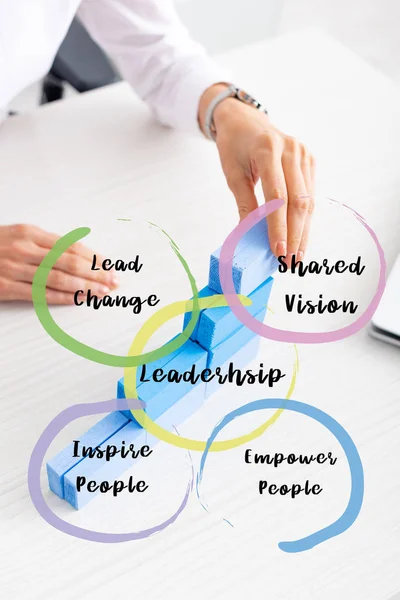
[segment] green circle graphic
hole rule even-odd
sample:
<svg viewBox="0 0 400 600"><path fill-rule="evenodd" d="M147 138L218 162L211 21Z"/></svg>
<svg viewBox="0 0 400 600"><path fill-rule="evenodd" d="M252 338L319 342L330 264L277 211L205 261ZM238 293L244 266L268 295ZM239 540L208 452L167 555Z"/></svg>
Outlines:
<svg viewBox="0 0 400 600"><path fill-rule="evenodd" d="M190 320L186 327L178 336L159 348L143 354L130 356L123 356L111 354L98 350L79 341L61 329L53 318L49 310L46 297L46 286L49 273L63 253L67 251L72 245L88 235L91 230L87 227L79 227L60 238L44 258L35 273L32 285L32 297L33 305L39 320L47 333L59 344L77 355L97 363L115 367L133 367L152 362L165 357L179 348L189 339L196 325L200 313L198 297L198 291L195 280L186 262L174 241L164 232L167 236L171 247L185 270L191 285L193 298L193 307Z"/></svg>

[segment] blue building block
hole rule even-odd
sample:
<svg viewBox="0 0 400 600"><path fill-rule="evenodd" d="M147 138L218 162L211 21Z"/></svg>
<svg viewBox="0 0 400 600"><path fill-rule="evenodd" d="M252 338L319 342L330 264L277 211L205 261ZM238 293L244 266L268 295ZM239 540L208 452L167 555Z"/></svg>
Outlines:
<svg viewBox="0 0 400 600"><path fill-rule="evenodd" d="M89 501L95 497L95 493L91 493L86 490L77 491L77 477L86 477L87 482L94 480L98 482L105 481L111 482L127 469L132 466L135 460L126 458L123 460L119 453L107 462L105 458L85 458L67 473L64 478L65 500L76 509L80 509ZM128 421L125 426L120 430L105 443L99 446L103 451L107 445L114 445L120 449L123 440L127 444L135 444L135 449L139 449L142 445L146 444L145 437L145 431L134 422Z"/></svg>
<svg viewBox="0 0 400 600"><path fill-rule="evenodd" d="M207 367L213 370L217 367L220 367L241 348L247 344L252 338L256 337L256 334L246 326L243 326L215 347L208 350L208 356ZM260 321L263 321L267 309L265 308L255 315L255 318Z"/></svg>
<svg viewBox="0 0 400 600"><path fill-rule="evenodd" d="M182 380L179 383L169 382L165 378L164 381L156 382L151 380L140 383L137 388L139 399L146 403L146 412L154 421L174 404L186 395L194 386L190 382L186 382ZM180 352L176 355L170 361L168 356L164 359L165 365L160 367L167 371L175 370L181 373L195 366L196 371L200 371L206 368L207 358L207 351L191 340L187 340L183 345ZM122 380L118 381L117 394L119 398L125 397L125 394ZM134 420L132 413L129 411L122 411L124 415ZM148 378L148 372L146 367L146 378ZM139 371L141 374L141 367Z"/></svg>
<svg viewBox="0 0 400 600"><path fill-rule="evenodd" d="M204 349L212 349L235 332L242 327L242 323L236 317L229 307L220 307L218 308L212 308L204 310L201 316L197 334L196 340ZM245 308L253 317L267 306L273 282L273 278L269 278L263 283L253 292L248 296L252 301L252 305Z"/></svg>
<svg viewBox="0 0 400 600"><path fill-rule="evenodd" d="M118 399L125 398L124 383L124 378L121 378L117 383L117 397ZM122 415L126 413L126 417L130 411L121 411Z"/></svg>
<svg viewBox="0 0 400 600"><path fill-rule="evenodd" d="M255 226L241 239L236 248L233 260L232 271L234 286L236 292L247 296L271 276L278 269L278 263L277 259L273 254L269 245L266 220L263 220ZM219 275L219 262L221 247L210 256L209 281L207 285L217 293L222 293Z"/></svg>
<svg viewBox="0 0 400 600"><path fill-rule="evenodd" d="M173 353L146 366L146 376L149 380L155 370L162 368L165 372L175 370L179 373L189 370L194 366L197 372L207 368L214 370L219 366L223 372L230 362L235 362L235 368L241 368L258 353L259 339L250 329L241 325L229 307L202 310L190 340ZM240 240L236 249L233 264L233 278L236 292L250 296L253 302L248 310L259 322L264 319L266 308L273 281L270 276L276 270L278 263L269 248L266 221L262 220ZM85 477L87 482L93 480L99 483L106 481L111 482L132 466L137 459L123 459L118 453L109 462L105 458L73 458L73 443L46 464L50 489L78 510L97 495L86 490L77 493L77 477ZM179 424L200 407L206 397L213 392L212 385L201 382L194 386L189 382L174 383L165 380L161 382L137 381L138 396L146 403L146 411L152 419L166 429ZM130 410L109 414L80 438L81 445L105 448L108 444L119 448L123 444L135 444L136 449L145 444L152 447L159 441L152 436L135 421ZM209 285L199 291L199 298L222 293L219 280L219 249L211 256ZM117 396L121 398L125 397L122 378L118 383ZM191 312L184 315L184 328L188 324ZM139 379L143 371L140 367L136 373Z"/></svg>
<svg viewBox="0 0 400 600"><path fill-rule="evenodd" d="M184 344L176 350L165 357L156 360L150 363L146 364L146 376L149 377L156 369L161 368L165 369L167 364L177 357L184 349L185 344ZM118 381L117 390L117 398L125 398L123 378ZM142 370L142 365L137 368L136 383L137 390L142 383L139 382ZM132 420L132 415L130 409L125 411L121 411L128 419ZM179 336L175 336L171 341L177 338Z"/></svg>
<svg viewBox="0 0 400 600"><path fill-rule="evenodd" d="M64 481L66 473L83 460L83 458L73 457L73 442L51 459L46 465L49 485L50 489L60 498L64 498ZM98 446L104 443L126 425L130 421L121 412L117 411L107 415L86 432L80 439L81 444L87 446Z"/></svg>
<svg viewBox="0 0 400 600"><path fill-rule="evenodd" d="M199 315L194 329L190 337L191 341L197 341L198 329L201 317L205 309L201 310ZM200 290L198 296L202 298L215 295L215 291L206 285L204 288ZM184 314L183 325L183 330L187 326L190 320L192 313L188 312Z"/></svg>
<svg viewBox="0 0 400 600"><path fill-rule="evenodd" d="M89 492L85 489L77 490L77 477L86 477L86 482L95 481L99 484L103 481L112 482L121 476L124 472L132 467L140 458L135 459L129 458L121 458L120 454L117 454L107 462L105 458L85 458L65 475L65 500L71 504L75 509L80 509L97 496L99 492ZM203 403L205 395L205 382L193 388L181 401L176 403L167 410L157 421L159 425L171 431L173 426L178 426L199 408ZM107 445L114 445L119 449L124 441L127 448L131 444L135 444L135 449L139 450L141 446L148 445L152 450L159 440L151 435L134 421L128 421L124 427L117 432L100 447L104 450Z"/></svg>

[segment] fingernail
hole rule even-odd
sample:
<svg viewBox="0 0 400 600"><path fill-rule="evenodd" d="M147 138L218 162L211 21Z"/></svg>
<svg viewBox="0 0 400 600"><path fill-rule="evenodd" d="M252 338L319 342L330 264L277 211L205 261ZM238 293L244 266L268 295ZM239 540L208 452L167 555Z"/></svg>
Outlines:
<svg viewBox="0 0 400 600"><path fill-rule="evenodd" d="M276 245L276 253L275 251L276 256L286 256L287 250L287 246L286 241L279 241Z"/></svg>
<svg viewBox="0 0 400 600"><path fill-rule="evenodd" d="M115 288L119 286L120 284L118 278L114 275L110 277L109 281L111 288Z"/></svg>
<svg viewBox="0 0 400 600"><path fill-rule="evenodd" d="M106 294L110 291L109 287L102 285L96 285L98 286L94 286L94 293L102 294Z"/></svg>
<svg viewBox="0 0 400 600"><path fill-rule="evenodd" d="M302 261L304 257L304 252L302 251L298 251L297 256L297 257L296 261L299 262L297 261Z"/></svg>

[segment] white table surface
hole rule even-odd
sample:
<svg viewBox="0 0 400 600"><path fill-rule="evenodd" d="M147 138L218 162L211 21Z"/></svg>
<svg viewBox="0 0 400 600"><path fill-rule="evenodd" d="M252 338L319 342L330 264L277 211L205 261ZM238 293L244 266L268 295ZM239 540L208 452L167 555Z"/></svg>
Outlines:
<svg viewBox="0 0 400 600"><path fill-rule="evenodd" d="M9 304L0 308L1 380L1 580L5 598L46 599L133 598L160 599L268 598L272 600L338 600L385 600L400 589L400 351L369 339L366 330L337 343L299 346L300 372L293 397L324 409L347 429L359 449L365 472L365 498L360 517L347 532L305 553L286 555L276 546L280 540L297 539L334 521L347 506L350 473L339 446L328 432L304 417L287 413L251 447L257 452L303 452L333 451L339 458L336 467L286 467L268 474L272 481L289 482L308 478L323 485L324 493L312 499L290 499L257 495L257 482L265 471L243 465L243 448L210 456L203 486L211 513L204 512L193 494L178 522L162 533L144 541L118 545L96 544L72 538L53 529L39 517L28 495L26 475L30 454L39 435L54 416L70 404L108 399L115 396L115 384L123 370L88 362L57 345L43 330L31 306ZM62 234L85 224L93 229L86 243L110 257L128 259L140 252L144 265L140 276L123 275L121 291L127 294L158 292L163 304L190 297L189 284L165 240L145 223L153 220L174 237L201 287L207 282L208 257L237 222L236 209L219 167L215 147L200 137L188 137L158 126L124 83L10 119L0 130L0 193L3 223L30 222ZM359 211L378 234L390 267L400 249L399 88L322 32L307 31L233 51L220 59L235 72L235 79L265 101L277 126L306 142L318 159L317 209L308 258L354 259L360 254L368 268L362 277L299 278L277 277L271 300L273 325L323 330L349 322L348 316L300 320L284 314L282 295L296 289L305 295L355 299L365 308L377 283L377 255L369 236L346 210L331 206L325 198L335 198ZM158 444L147 472L137 468L151 480L151 490L142 497L99 498L77 513L47 492L44 468L42 482L50 506L64 518L82 526L109 531L138 530L164 520L177 508L189 477L186 452ZM136 316L127 310L93 311L73 307L52 309L56 319L69 333L108 352L126 354L134 334L151 312ZM204 440L218 420L236 405L262 397L261 390L221 391L179 429L183 434ZM291 372L293 346L264 340L257 361ZM52 445L50 456L86 430L96 417L78 420L62 431ZM177 319L155 336L149 347L154 347L179 330ZM288 378L266 395L285 395ZM254 421L244 418L235 430L248 431ZM235 524L233 529L221 520L223 515ZM256 423L270 415L257 415Z"/></svg>

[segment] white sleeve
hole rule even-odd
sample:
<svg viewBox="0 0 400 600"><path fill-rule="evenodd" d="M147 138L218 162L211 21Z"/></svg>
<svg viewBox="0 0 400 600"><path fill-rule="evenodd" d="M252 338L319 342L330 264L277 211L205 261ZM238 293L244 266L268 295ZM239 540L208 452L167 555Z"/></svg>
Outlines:
<svg viewBox="0 0 400 600"><path fill-rule="evenodd" d="M135 91L150 107L159 121L170 126L194 132L199 130L197 118L199 100L203 92L212 84L229 80L229 75L209 57L203 47L192 39L187 30L177 17L172 0L83 0L77 13L90 34L105 50L111 56L122 75L132 86Z"/></svg>

